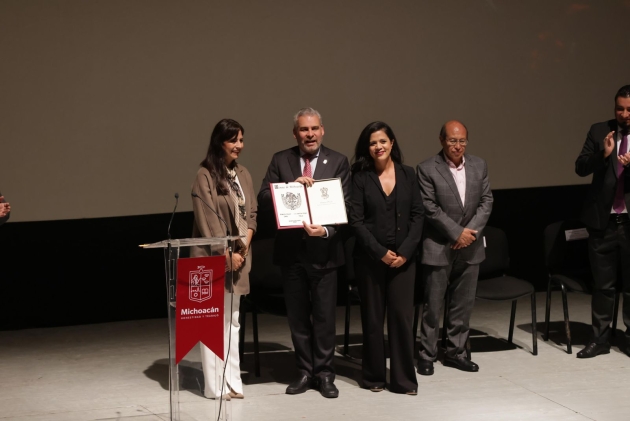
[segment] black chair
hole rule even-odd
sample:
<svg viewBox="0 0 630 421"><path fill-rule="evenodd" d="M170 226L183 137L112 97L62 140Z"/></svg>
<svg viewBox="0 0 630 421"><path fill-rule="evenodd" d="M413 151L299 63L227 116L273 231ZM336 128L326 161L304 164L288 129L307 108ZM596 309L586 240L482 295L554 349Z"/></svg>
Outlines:
<svg viewBox="0 0 630 421"><path fill-rule="evenodd" d="M567 292L574 292L586 294L592 294L593 278L589 260L587 239L583 237L575 239L576 234L585 229L585 225L577 220L568 220L554 223L547 226L544 232L544 245L545 261L548 272L548 281L546 301L545 326L545 333L543 337L545 341L549 340L549 324L551 304L551 293L554 288L560 288L562 295L565 329L567 341L567 353L572 354L572 343L568 307ZM615 297L612 327L612 335L616 333L617 318L620 293L618 292ZM567 241L567 231L573 234L574 238Z"/></svg>
<svg viewBox="0 0 630 421"><path fill-rule="evenodd" d="M263 313L281 316L286 316L287 312L284 297L280 268L272 263L274 238L260 239L254 239L252 243L253 260L250 275L250 294L242 297L239 318L240 327L239 338L239 353L242 361L244 347L246 320L246 313L250 312L252 316L252 323L254 347L255 369L256 378L260 376L260 354L258 336L258 325L257 314Z"/></svg>
<svg viewBox="0 0 630 421"><path fill-rule="evenodd" d="M530 296L531 300L533 355L537 355L537 341L536 308L535 289L531 283L505 274L509 267L509 255L507 238L504 232L500 229L492 227L486 227L477 241L485 241L486 249L486 259L481 263L476 298L483 300L498 301L512 301L508 343L512 344L517 301L519 298Z"/></svg>

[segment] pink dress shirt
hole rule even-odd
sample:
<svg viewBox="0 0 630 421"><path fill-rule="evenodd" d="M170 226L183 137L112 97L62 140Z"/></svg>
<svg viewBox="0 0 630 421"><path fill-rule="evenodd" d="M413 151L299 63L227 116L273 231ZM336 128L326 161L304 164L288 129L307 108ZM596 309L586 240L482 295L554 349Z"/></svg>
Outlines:
<svg viewBox="0 0 630 421"><path fill-rule="evenodd" d="M465 164L465 157L462 157L461 165L457 166L450 160L445 156L446 161L452 174L458 190L461 200L463 206L465 206L466 181Z"/></svg>

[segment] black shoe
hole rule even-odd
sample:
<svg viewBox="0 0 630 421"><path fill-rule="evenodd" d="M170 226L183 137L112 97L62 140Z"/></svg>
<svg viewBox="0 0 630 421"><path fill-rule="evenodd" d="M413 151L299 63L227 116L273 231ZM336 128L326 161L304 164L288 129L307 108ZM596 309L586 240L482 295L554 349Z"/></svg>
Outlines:
<svg viewBox="0 0 630 421"><path fill-rule="evenodd" d="M433 362L428 360L425 360L420 358L418 361L417 371L419 375L429 376L434 374L434 369Z"/></svg>
<svg viewBox="0 0 630 421"><path fill-rule="evenodd" d="M577 353L577 358L583 359L586 358L592 358L598 355L603 354L610 354L610 345L606 344L601 344L590 342L584 349Z"/></svg>
<svg viewBox="0 0 630 421"><path fill-rule="evenodd" d="M320 381L319 389L322 396L326 398L337 398L339 394L338 390L334 384L332 379L328 377L323 377Z"/></svg>
<svg viewBox="0 0 630 421"><path fill-rule="evenodd" d="M472 372L479 372L479 366L473 362L464 357L451 357L445 356L444 358L443 365L446 366L456 368L463 371Z"/></svg>
<svg viewBox="0 0 630 421"><path fill-rule="evenodd" d="M312 387L313 379L309 376L305 375L301 375L298 379L291 383L286 389L286 394L300 394L305 392Z"/></svg>

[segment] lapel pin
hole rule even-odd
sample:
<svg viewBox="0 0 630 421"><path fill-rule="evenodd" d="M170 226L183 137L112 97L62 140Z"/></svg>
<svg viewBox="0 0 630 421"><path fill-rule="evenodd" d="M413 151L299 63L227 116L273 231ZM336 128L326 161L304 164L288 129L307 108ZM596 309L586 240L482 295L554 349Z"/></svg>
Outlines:
<svg viewBox="0 0 630 421"><path fill-rule="evenodd" d="M327 162L326 158L323 162L323 164L326 164Z"/></svg>

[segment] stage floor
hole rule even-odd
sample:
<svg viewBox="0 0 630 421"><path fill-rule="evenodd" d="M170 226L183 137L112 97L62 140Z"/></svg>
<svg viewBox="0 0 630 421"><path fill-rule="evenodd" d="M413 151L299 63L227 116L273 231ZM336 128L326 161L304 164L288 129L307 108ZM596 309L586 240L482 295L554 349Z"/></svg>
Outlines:
<svg viewBox="0 0 630 421"><path fill-rule="evenodd" d="M532 356L530 299L520 299L517 311L513 348L507 342L511 304L477 301L471 322L475 335L472 340L473 360L481 366L479 373L465 373L436 363L434 376L418 376L418 396L397 395L386 391L375 393L359 388L360 366L338 354L336 358L338 399L325 400L316 390L292 397L284 393L286 386L295 376L294 360L286 318L263 315L259 317L262 375L258 378L253 375L251 320L248 316L246 354L242 363L245 399L230 401L233 421L328 420L498 420L627 421L630 417L630 358L613 346L610 354L587 360L579 360L574 356L587 342L590 331L590 296L570 294L569 303L574 347L572 355L566 355L560 294L555 291L552 306L551 342L542 341L545 295L537 294L539 356ZM164 319L0 332L0 420L21 421L159 421L168 419L167 325ZM181 392L183 420L211 420L215 402L200 395L203 381L198 348L194 348L180 367L185 376L185 391ZM361 355L359 307L353 307L351 331L352 355ZM344 309L338 308L337 341L342 344ZM623 338L622 330L617 330L617 338ZM618 328L624 328L620 315Z"/></svg>

